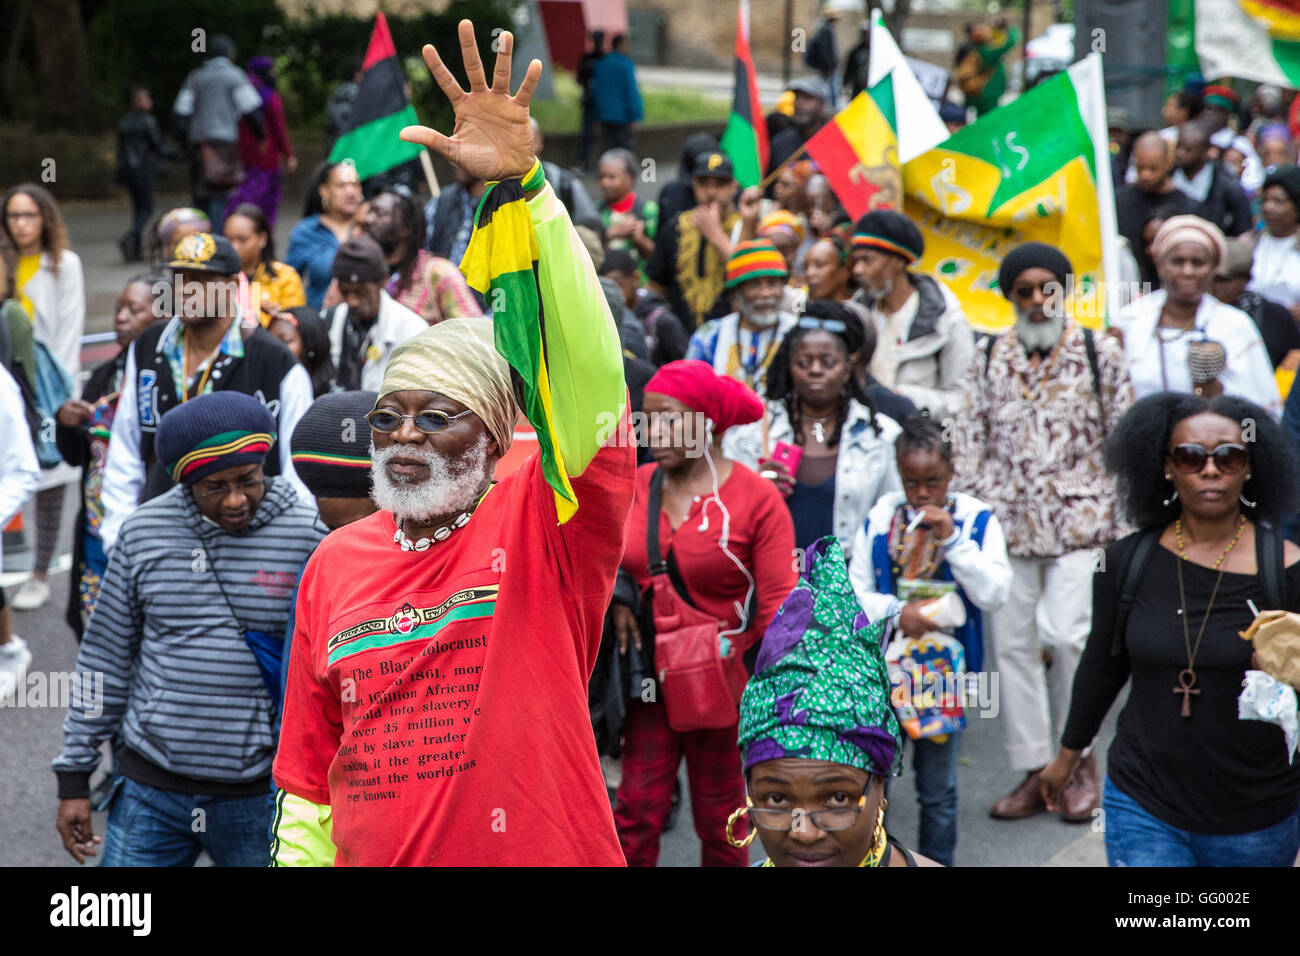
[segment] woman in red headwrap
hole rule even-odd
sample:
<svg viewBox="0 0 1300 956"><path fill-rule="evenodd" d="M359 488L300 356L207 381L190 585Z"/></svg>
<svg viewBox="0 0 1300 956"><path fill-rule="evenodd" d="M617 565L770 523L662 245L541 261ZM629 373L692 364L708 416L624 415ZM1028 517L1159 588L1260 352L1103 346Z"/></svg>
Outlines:
<svg viewBox="0 0 1300 956"><path fill-rule="evenodd" d="M652 609L652 575L665 574L688 619L716 619L719 657L743 679L742 659L751 659L771 618L796 581L793 525L783 499L773 485L745 466L721 456L720 437L730 427L761 419L763 404L750 389L695 359L665 364L646 386L644 402L654 463L640 467L622 569L636 580L641 607L613 606L620 655L647 676L640 699L629 703L624 726L623 764L615 817L628 865L655 866L681 757L686 758L691 801L703 865L745 866L746 851L728 846L724 830L729 812L744 801L744 784L736 748L739 696L696 700L703 684L663 680L663 669L671 664L663 643L663 627L656 635L655 618L663 625L667 601ZM727 723L705 729L673 729L713 721L683 720L687 694L695 711L727 712ZM652 568L649 553L655 544L663 560Z"/></svg>

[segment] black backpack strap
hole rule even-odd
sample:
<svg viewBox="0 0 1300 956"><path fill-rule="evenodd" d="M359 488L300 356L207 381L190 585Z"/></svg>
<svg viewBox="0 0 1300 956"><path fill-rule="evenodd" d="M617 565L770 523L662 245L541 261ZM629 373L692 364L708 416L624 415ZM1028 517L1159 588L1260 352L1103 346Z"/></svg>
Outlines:
<svg viewBox="0 0 1300 956"><path fill-rule="evenodd" d="M662 556L659 539L659 529L662 495L663 472L657 467L651 477L649 491L646 540L649 571L652 576L666 573L679 596L691 607L695 607L690 597L670 549L666 559Z"/></svg>
<svg viewBox="0 0 1300 956"><path fill-rule="evenodd" d="M984 346L985 360L984 376L988 375L992 355L997 339L996 335L990 334L986 336Z"/></svg>
<svg viewBox="0 0 1300 956"><path fill-rule="evenodd" d="M1160 537L1161 528L1144 530L1138 534L1134 547L1126 564L1118 573L1121 586L1113 628L1111 656L1122 656L1127 621L1150 556Z"/></svg>
<svg viewBox="0 0 1300 956"><path fill-rule="evenodd" d="M1284 569L1285 565L1283 536L1268 521L1258 521L1256 525L1256 548L1258 569L1266 606L1260 610L1282 610L1286 608L1285 595Z"/></svg>
<svg viewBox="0 0 1300 956"><path fill-rule="evenodd" d="M1105 405L1103 400L1095 335L1092 329L1084 328L1082 331L1086 353L1091 373L1092 389L1097 401L1103 424L1103 430L1107 430L1106 412Z"/></svg>

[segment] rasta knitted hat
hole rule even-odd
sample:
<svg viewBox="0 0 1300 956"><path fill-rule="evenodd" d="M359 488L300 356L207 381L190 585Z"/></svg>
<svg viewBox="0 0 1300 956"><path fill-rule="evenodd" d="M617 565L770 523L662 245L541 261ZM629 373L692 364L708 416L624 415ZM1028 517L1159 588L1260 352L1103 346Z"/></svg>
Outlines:
<svg viewBox="0 0 1300 956"><path fill-rule="evenodd" d="M1236 110L1239 104L1239 98L1237 94L1231 87L1216 84L1204 87L1203 98L1205 106L1221 108L1230 112Z"/></svg>
<svg viewBox="0 0 1300 956"><path fill-rule="evenodd" d="M872 248L891 253L903 259L908 265L920 259L924 251L924 239L918 227L905 214L889 209L875 209L863 215L854 226L853 248Z"/></svg>
<svg viewBox="0 0 1300 956"><path fill-rule="evenodd" d="M741 697L738 734L744 771L763 761L784 758L816 759L855 767L880 776L895 776L901 767L901 731L890 700L890 684L881 643L886 621L869 622L855 595L838 539L828 536L816 541L805 555L799 581L775 614L763 639L754 674Z"/></svg>
<svg viewBox="0 0 1300 956"><path fill-rule="evenodd" d="M263 463L275 441L276 420L261 402L243 393L224 391L211 393L189 400L164 415L157 431L156 450L159 461L176 482L189 485L215 472L234 467Z"/></svg>
<svg viewBox="0 0 1300 956"><path fill-rule="evenodd" d="M375 408L378 396L375 391L348 391L327 394L314 401L296 425L290 439L291 455L296 473L314 496L328 498L364 499L370 497L370 451L371 432L365 416Z"/></svg>
<svg viewBox="0 0 1300 956"><path fill-rule="evenodd" d="M1072 270L1069 260L1058 248L1042 242L1028 242L1014 248L1004 258L998 272L998 287L1004 296L1010 298L1011 289L1017 277L1026 270L1032 268L1043 268L1053 273L1059 283L1064 287L1067 283L1067 278Z"/></svg>
<svg viewBox="0 0 1300 956"><path fill-rule="evenodd" d="M750 279L768 276L786 278L789 274L784 258L769 238L757 238L738 243L729 256L726 267L726 280L723 288L729 290Z"/></svg>

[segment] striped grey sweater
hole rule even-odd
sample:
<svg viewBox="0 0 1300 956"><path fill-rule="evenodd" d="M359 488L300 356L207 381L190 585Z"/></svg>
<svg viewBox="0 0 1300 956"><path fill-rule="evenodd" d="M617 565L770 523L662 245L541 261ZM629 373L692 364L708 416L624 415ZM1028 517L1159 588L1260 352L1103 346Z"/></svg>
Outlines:
<svg viewBox="0 0 1300 956"><path fill-rule="evenodd" d="M89 776L100 761L99 747L122 729L126 746L172 774L224 783L252 781L269 774L275 750L273 705L254 657L244 640L244 628L283 635L299 571L326 531L312 508L302 502L285 478L274 478L247 531L230 535L200 515L189 488L181 485L140 506L126 521L111 557L77 660L78 672L103 672L102 700L86 699L74 692L64 724L64 750L53 762L61 799L87 795ZM215 575L234 609L233 616Z"/></svg>

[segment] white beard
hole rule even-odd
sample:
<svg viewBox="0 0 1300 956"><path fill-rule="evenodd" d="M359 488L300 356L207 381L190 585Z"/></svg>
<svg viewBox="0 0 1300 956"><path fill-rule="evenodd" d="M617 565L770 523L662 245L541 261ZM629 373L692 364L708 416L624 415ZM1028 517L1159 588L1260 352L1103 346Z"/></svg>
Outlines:
<svg viewBox="0 0 1300 956"><path fill-rule="evenodd" d="M1066 317L1063 312L1056 316L1050 316L1043 322L1034 322L1019 313L1014 328L1017 337L1027 353L1037 350L1047 352L1054 348L1061 339L1065 331Z"/></svg>
<svg viewBox="0 0 1300 956"><path fill-rule="evenodd" d="M393 443L383 451L371 446L373 499L380 510L392 512L399 522L404 519L420 522L470 509L478 499L488 479L487 438L481 435L478 442L457 459L450 459L431 449ZM417 458L428 465L428 477L417 482L391 477L387 470L387 462L400 451L403 457Z"/></svg>
<svg viewBox="0 0 1300 956"><path fill-rule="evenodd" d="M758 329L766 329L776 325L779 317L779 305L774 305L769 308L757 308L750 303L742 300L739 312L746 322Z"/></svg>

